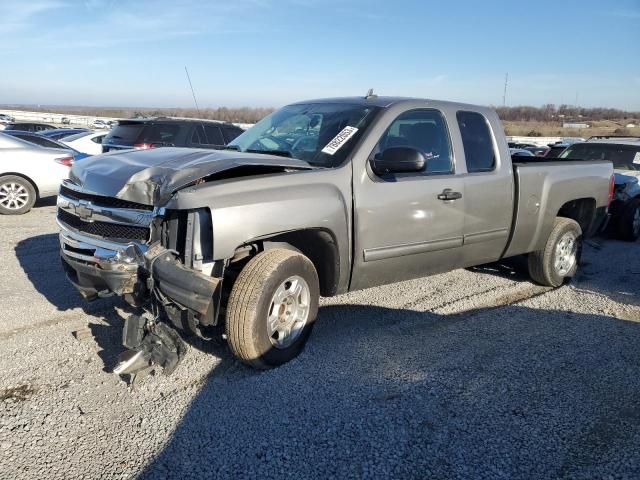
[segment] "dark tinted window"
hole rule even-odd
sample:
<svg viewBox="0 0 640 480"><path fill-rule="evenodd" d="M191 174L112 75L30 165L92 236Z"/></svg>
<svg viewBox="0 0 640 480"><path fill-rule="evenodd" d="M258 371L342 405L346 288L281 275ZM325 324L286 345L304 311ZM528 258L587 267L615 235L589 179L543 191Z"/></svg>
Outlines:
<svg viewBox="0 0 640 480"><path fill-rule="evenodd" d="M149 125L144 129L143 138L143 143L168 144L174 144L177 136L180 130L180 125L176 124L168 124L161 123L157 124Z"/></svg>
<svg viewBox="0 0 640 480"><path fill-rule="evenodd" d="M135 123L133 124L121 124L115 127L106 137L111 143L116 144L132 145L137 142L140 135L145 127L144 124Z"/></svg>
<svg viewBox="0 0 640 480"><path fill-rule="evenodd" d="M46 138L35 135L15 135L16 137L32 143L42 147L59 149L64 148L55 142L50 140Z"/></svg>
<svg viewBox="0 0 640 480"><path fill-rule="evenodd" d="M453 172L451 148L446 123L441 113L436 110L413 110L402 114L397 118L393 122L382 137L376 149L375 154L380 153L387 148L394 147L411 147L423 153L427 161L426 173L449 173Z"/></svg>
<svg viewBox="0 0 640 480"><path fill-rule="evenodd" d="M208 144L215 145L226 145L219 127L211 125L205 125L204 127L206 134Z"/></svg>
<svg viewBox="0 0 640 480"><path fill-rule="evenodd" d="M203 126L201 125L197 125L194 130L192 135L191 142L192 144L199 145L205 145L208 143L206 139L206 137Z"/></svg>
<svg viewBox="0 0 640 480"><path fill-rule="evenodd" d="M492 139L487 120L484 116L476 112L458 111L456 115L462 138L468 172L481 172L490 171L495 168L495 154Z"/></svg>
<svg viewBox="0 0 640 480"><path fill-rule="evenodd" d="M640 171L640 146L620 144L588 143L578 143L567 147L565 151L561 153L559 158L570 160L606 160L611 161L616 169Z"/></svg>
<svg viewBox="0 0 640 480"><path fill-rule="evenodd" d="M223 129L222 129L225 141L225 143L229 143L242 133L242 130L238 128L228 127L223 127Z"/></svg>

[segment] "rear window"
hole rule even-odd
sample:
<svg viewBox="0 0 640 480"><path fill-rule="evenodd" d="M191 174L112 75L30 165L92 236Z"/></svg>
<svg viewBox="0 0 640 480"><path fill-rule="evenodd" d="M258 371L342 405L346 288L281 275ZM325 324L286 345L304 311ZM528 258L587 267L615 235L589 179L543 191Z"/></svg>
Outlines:
<svg viewBox="0 0 640 480"><path fill-rule="evenodd" d="M42 137L34 135L16 135L16 137L42 147L59 149L62 148L59 144L49 139Z"/></svg>
<svg viewBox="0 0 640 480"><path fill-rule="evenodd" d="M640 146L620 144L588 143L581 143L570 146L560 154L559 158L571 160L607 160L612 162L615 169L640 171Z"/></svg>
<svg viewBox="0 0 640 480"><path fill-rule="evenodd" d="M134 123L136 124L125 124L116 126L107 136L108 140L115 144L129 144L131 145L137 142L140 135L145 127L145 125L143 124Z"/></svg>
<svg viewBox="0 0 640 480"><path fill-rule="evenodd" d="M468 173L492 171L495 167L495 155L492 138L488 123L485 117L481 113L466 111L457 111L456 116L462 137Z"/></svg>
<svg viewBox="0 0 640 480"><path fill-rule="evenodd" d="M176 124L169 124L162 123L156 124L149 125L144 129L143 138L141 143L152 143L173 144L176 140L176 138L180 130L180 126Z"/></svg>

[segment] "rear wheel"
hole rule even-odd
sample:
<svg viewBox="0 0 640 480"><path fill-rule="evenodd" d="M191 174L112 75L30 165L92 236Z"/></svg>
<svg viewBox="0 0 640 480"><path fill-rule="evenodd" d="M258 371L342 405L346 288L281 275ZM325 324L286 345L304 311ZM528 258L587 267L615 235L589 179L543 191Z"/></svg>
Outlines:
<svg viewBox="0 0 640 480"><path fill-rule="evenodd" d="M17 215L26 213L32 208L36 200L36 192L34 187L29 181L22 177L13 175L0 176L0 213L7 215Z"/></svg>
<svg viewBox="0 0 640 480"><path fill-rule="evenodd" d="M234 355L246 364L262 369L278 366L292 359L300 353L310 334L318 311L319 291L319 283L316 271L311 261L300 253L283 249L275 249L262 252L249 261L240 273L232 289L227 306L227 315L225 329L230 348Z"/></svg>
<svg viewBox="0 0 640 480"><path fill-rule="evenodd" d="M558 217L543 249L538 251L532 252L528 255L528 265L531 278L539 284L554 287L559 287L567 280L574 276L577 270L582 248L582 233L581 228L577 222L571 219Z"/></svg>
<svg viewBox="0 0 640 480"><path fill-rule="evenodd" d="M637 240L640 236L640 199L635 198L631 200L623 211L618 221L618 235L620 239L633 242Z"/></svg>

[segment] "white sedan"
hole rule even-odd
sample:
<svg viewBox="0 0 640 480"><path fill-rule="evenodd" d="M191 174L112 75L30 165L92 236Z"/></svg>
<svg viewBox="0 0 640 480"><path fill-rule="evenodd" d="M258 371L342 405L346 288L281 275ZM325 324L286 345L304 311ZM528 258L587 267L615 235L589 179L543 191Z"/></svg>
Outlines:
<svg viewBox="0 0 640 480"><path fill-rule="evenodd" d="M98 132L84 132L69 136L62 139L61 143L67 145L75 150L91 155L102 154L102 141L109 132L101 131Z"/></svg>
<svg viewBox="0 0 640 480"><path fill-rule="evenodd" d="M62 180L67 178L74 158L71 153L64 150L44 148L11 136L0 133L0 214L18 215L28 212L39 198L57 194Z"/></svg>

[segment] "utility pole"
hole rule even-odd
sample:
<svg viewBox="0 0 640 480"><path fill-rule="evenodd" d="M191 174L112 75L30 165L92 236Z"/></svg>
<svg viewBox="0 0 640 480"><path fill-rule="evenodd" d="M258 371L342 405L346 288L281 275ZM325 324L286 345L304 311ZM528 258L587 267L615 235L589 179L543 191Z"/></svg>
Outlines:
<svg viewBox="0 0 640 480"><path fill-rule="evenodd" d="M508 73L505 74L505 79L503 97L503 107L506 106L506 99L508 80Z"/></svg>

